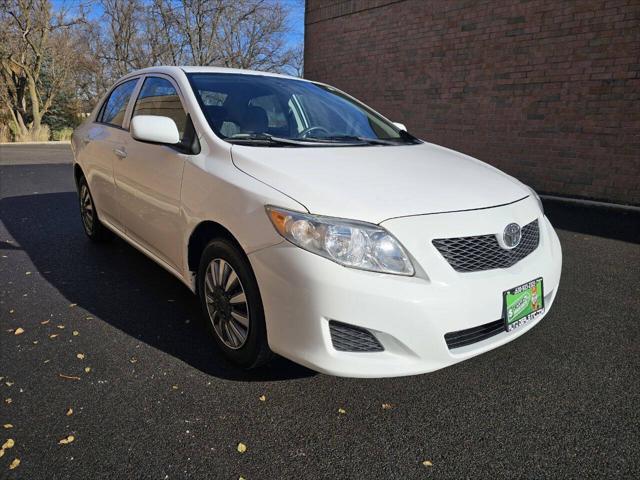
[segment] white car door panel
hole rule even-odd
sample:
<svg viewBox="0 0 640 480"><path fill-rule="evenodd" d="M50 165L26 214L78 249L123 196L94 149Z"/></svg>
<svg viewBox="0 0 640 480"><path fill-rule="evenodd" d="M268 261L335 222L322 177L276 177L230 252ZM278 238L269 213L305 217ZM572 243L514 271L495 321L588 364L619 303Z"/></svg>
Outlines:
<svg viewBox="0 0 640 480"><path fill-rule="evenodd" d="M120 215L127 235L178 270L181 266L180 233L181 222L180 195L182 173L184 166L184 157L169 147L144 143L129 138L126 145L126 157L120 157L116 160L115 177L117 192L121 208Z"/></svg>
<svg viewBox="0 0 640 480"><path fill-rule="evenodd" d="M118 208L115 193L115 187L113 173L113 165L114 157L111 146L114 141L115 129L102 124L94 123L89 128L81 144L85 173L100 218L117 228L122 228L119 221Z"/></svg>
<svg viewBox="0 0 640 480"><path fill-rule="evenodd" d="M81 142L85 173L100 219L123 231L120 215L120 208L115 187L114 166L118 158L117 152L121 150L129 135L126 122L132 98L139 79L135 78L121 83L114 88L98 113L95 121L89 127Z"/></svg>
<svg viewBox="0 0 640 480"><path fill-rule="evenodd" d="M182 268L181 234L183 222L181 211L181 188L185 157L179 150L170 146L154 144L138 141L129 134L116 158L114 165L115 184L120 208L120 215L127 235L177 270ZM154 76L146 78L131 114L171 116L183 134L186 116L174 86L168 79Z"/></svg>

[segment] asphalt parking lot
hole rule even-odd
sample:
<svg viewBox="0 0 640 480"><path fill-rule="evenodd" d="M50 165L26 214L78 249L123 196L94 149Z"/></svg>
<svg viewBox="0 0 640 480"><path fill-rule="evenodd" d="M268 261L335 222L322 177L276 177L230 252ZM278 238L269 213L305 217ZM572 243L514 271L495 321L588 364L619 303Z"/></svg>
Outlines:
<svg viewBox="0 0 640 480"><path fill-rule="evenodd" d="M549 315L532 331L509 344L474 359L431 374L395 379L344 379L318 374L279 358L257 373L240 372L220 359L200 323L196 301L181 283L121 240L98 246L87 242L80 225L70 163L68 146L0 147L0 443L14 440L0 460L0 478L214 478L218 479L335 478L638 478L640 463L640 215L548 203L547 214L558 229L564 252L563 276L557 300ZM21 465L10 471L9 464L17 458ZM237 452L240 441L247 446L244 453Z"/></svg>

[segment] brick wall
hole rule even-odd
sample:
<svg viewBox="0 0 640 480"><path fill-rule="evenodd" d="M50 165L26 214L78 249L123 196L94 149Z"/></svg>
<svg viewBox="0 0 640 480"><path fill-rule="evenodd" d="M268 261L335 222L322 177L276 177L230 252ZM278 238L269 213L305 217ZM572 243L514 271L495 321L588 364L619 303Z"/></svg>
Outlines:
<svg viewBox="0 0 640 480"><path fill-rule="evenodd" d="M640 0L522 0L518 1L446 0L307 0L305 25L305 77L333 84L369 104L391 119L402 122L420 138L467 153L502 169L544 193L640 205Z"/></svg>

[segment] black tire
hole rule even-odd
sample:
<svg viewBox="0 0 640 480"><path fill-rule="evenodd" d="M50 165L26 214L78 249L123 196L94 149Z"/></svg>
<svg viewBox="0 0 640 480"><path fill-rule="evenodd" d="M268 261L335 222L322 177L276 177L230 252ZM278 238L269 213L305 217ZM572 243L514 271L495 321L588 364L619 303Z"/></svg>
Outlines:
<svg viewBox="0 0 640 480"><path fill-rule="evenodd" d="M208 244L201 257L197 277L197 291L206 325L224 356L234 363L246 369L258 368L268 362L273 357L268 345L263 306L257 282L248 260L241 249L226 239L215 239ZM234 322L231 311L239 306L228 302L235 294L238 298L238 291L245 293L240 312L246 312L247 322L246 330L242 329L238 322ZM225 330L229 335L231 330L246 334L243 343L238 342L234 349L227 343L232 343L229 338L224 338ZM220 285L215 285L212 276L215 269L217 265L217 271L229 272L225 279L216 279ZM234 287L233 273L239 280L239 286ZM228 293L221 285L230 284ZM225 322L234 324L225 329ZM210 311L216 310L212 319Z"/></svg>
<svg viewBox="0 0 640 480"><path fill-rule="evenodd" d="M86 235L92 242L102 242L112 239L112 234L101 222L96 211L94 201L87 182L83 175L78 181L78 186L79 204L81 221Z"/></svg>

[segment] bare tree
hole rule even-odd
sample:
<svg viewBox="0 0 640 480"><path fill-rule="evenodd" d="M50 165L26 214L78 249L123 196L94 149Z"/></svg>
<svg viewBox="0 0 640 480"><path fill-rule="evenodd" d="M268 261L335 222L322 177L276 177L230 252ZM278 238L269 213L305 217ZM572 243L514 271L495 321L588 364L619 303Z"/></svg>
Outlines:
<svg viewBox="0 0 640 480"><path fill-rule="evenodd" d="M48 0L5 0L0 15L0 77L2 81L0 88L0 99L8 112L17 137L25 137L38 134L41 128L43 116L48 112L60 91L64 89L78 59L73 55L75 36L73 27L81 22L82 18L69 18L68 12L60 11L57 15L53 15L51 5Z"/></svg>
<svg viewBox="0 0 640 480"><path fill-rule="evenodd" d="M288 30L286 12L281 3L250 0L235 0L233 9L227 12L221 22L220 34L218 40L224 56L223 61L226 66L240 68L273 71L280 71L290 64L294 52L287 47L284 35Z"/></svg>
<svg viewBox="0 0 640 480"><path fill-rule="evenodd" d="M142 50L144 42L142 17L143 13L143 3L139 0L101 0L108 44L108 48L104 48L102 60L109 64L114 77L119 77L134 69L144 67L146 62Z"/></svg>
<svg viewBox="0 0 640 480"><path fill-rule="evenodd" d="M289 66L293 75L299 77L303 78L304 68L304 50L302 45L297 45L294 49L292 53Z"/></svg>
<svg viewBox="0 0 640 480"><path fill-rule="evenodd" d="M290 65L296 52L287 46L285 36L288 30L286 10L280 0L101 0L105 25L102 35L102 45L98 55L105 62L111 62L114 76L118 76L129 70L157 64L221 65L233 67L279 71Z"/></svg>
<svg viewBox="0 0 640 480"><path fill-rule="evenodd" d="M288 13L283 0L87 0L73 3L73 12L62 7L65 3L56 3L55 10L50 0L0 0L0 108L8 119L15 137L22 138L38 136L44 120L49 123L52 114L58 115L61 100L87 106L95 101L115 79L132 70L160 64L216 65L263 70L300 73L301 51L288 45Z"/></svg>

